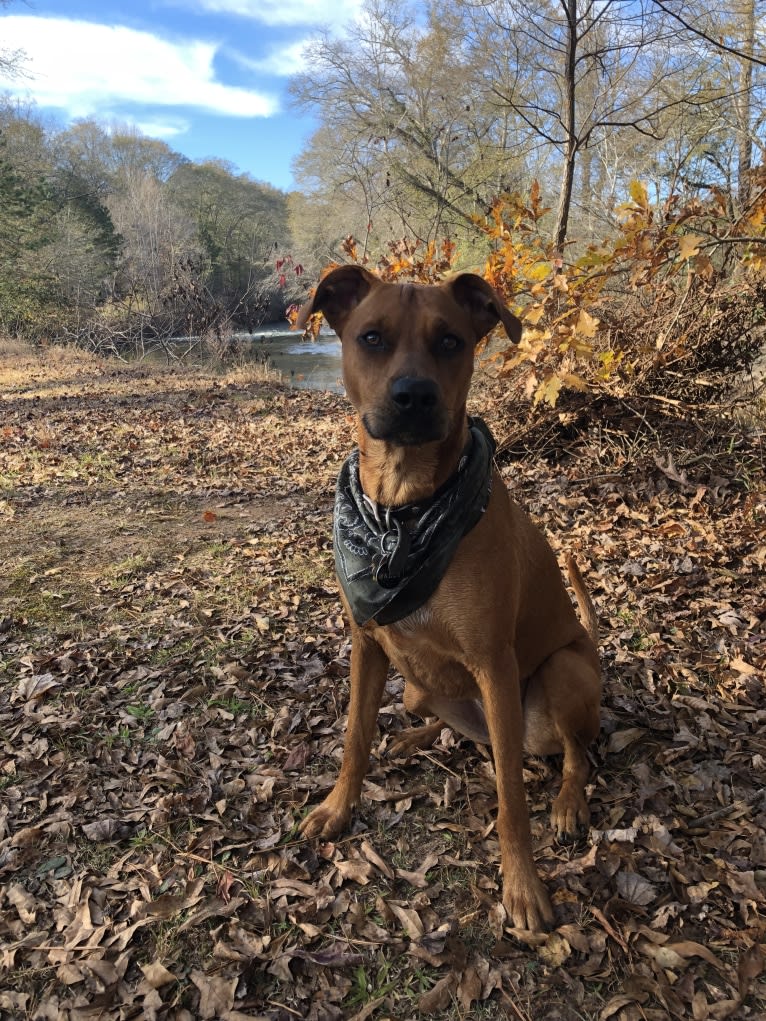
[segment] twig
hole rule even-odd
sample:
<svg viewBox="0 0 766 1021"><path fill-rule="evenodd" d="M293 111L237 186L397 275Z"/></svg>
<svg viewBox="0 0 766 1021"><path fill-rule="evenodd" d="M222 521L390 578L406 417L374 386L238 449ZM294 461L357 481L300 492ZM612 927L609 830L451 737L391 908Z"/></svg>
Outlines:
<svg viewBox="0 0 766 1021"><path fill-rule="evenodd" d="M737 810L744 811L748 811L740 802L736 802L729 805L723 806L713 811L695 819L690 819L682 823L682 828L689 832L697 830L704 830L709 824L732 814Z"/></svg>
<svg viewBox="0 0 766 1021"><path fill-rule="evenodd" d="M273 999L268 999L267 1003L280 1009L284 1010L290 1014L294 1016L299 1018L303 1018L305 1016L303 1014L288 1006L287 1005Z"/></svg>
<svg viewBox="0 0 766 1021"><path fill-rule="evenodd" d="M622 949L627 953L628 951L628 945L622 937L607 919L603 913L595 905L591 904L589 910L593 916L611 938L615 940Z"/></svg>
<svg viewBox="0 0 766 1021"><path fill-rule="evenodd" d="M684 411L692 411L700 409L711 410L715 410L721 406L716 403L708 403L696 402L693 404L655 394L643 394L641 399L651 400L670 405Z"/></svg>
<svg viewBox="0 0 766 1021"><path fill-rule="evenodd" d="M440 761L435 757L425 750L421 749L419 751L419 756L425 758L435 766L450 774L458 779L462 779L460 775Z"/></svg>
<svg viewBox="0 0 766 1021"><path fill-rule="evenodd" d="M501 985L500 990L502 996L516 1016L521 1021L531 1021L530 1016L520 1009L515 1002Z"/></svg>
<svg viewBox="0 0 766 1021"><path fill-rule="evenodd" d="M229 871L232 875L239 871L242 875L246 874L241 870L237 870L236 868L220 865L211 858L205 858L200 855L182 849L173 841L168 837L163 834L155 834L172 849L178 855L182 857L210 867L214 870Z"/></svg>

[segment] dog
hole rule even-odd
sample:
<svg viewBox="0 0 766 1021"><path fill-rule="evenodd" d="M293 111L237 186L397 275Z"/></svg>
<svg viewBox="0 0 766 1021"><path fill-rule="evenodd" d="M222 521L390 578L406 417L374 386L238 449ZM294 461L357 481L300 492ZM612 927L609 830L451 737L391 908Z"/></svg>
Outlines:
<svg viewBox="0 0 766 1021"><path fill-rule="evenodd" d="M320 312L341 339L344 383L357 417L358 449L345 464L338 481L334 519L335 565L352 634L350 700L342 763L334 789L303 821L299 829L306 837L332 838L346 828L360 795L390 663L405 679L404 704L408 712L438 721L403 732L396 751L428 746L446 724L474 741L492 745L497 787L497 828L503 875L503 905L514 928L535 931L550 929L554 921L550 899L534 865L522 769L523 754L563 754L563 780L550 812L553 830L563 840L588 824L589 813L584 790L589 771L586 749L598 734L601 685L596 613L573 558L567 568L584 627L566 591L555 555L540 531L510 497L494 464L492 438L482 422L468 419L466 408L476 344L500 323L513 343L518 343L523 328L493 288L477 274L463 273L439 285L386 283L363 267L345 264L329 272L300 311L296 326L304 327L312 314Z"/></svg>

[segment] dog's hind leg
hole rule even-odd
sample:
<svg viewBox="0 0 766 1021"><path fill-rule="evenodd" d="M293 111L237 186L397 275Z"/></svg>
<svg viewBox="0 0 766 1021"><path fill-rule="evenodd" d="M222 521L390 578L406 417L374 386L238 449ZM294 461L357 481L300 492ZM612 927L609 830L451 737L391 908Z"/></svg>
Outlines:
<svg viewBox="0 0 766 1021"><path fill-rule="evenodd" d="M449 726L462 735L472 740L476 743L489 744L489 735L485 716L481 703L478 699L451 699L424 691L410 681L406 681L404 693L404 704L408 712L423 717L438 716L437 722L419 727L410 728L402 732L393 743L389 751L390 755L405 755L416 749L429 747L437 738L444 726Z"/></svg>
<svg viewBox="0 0 766 1021"><path fill-rule="evenodd" d="M584 790L590 771L586 748L598 736L601 681L594 652L587 638L557 651L542 664L530 679L524 702L525 731L524 736L525 750L531 754L544 756L563 753L562 784L551 810L552 828L560 839L570 838L589 823L589 811Z"/></svg>

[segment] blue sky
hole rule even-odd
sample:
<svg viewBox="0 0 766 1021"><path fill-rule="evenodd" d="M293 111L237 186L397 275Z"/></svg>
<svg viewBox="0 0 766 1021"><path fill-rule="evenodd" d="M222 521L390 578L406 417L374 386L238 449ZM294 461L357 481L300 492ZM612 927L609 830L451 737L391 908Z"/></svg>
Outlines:
<svg viewBox="0 0 766 1021"><path fill-rule="evenodd" d="M289 108L286 88L289 75L300 69L302 46L324 28L338 34L358 15L362 0L129 0L11 0L10 6L0 7L0 50L25 50L27 77L14 81L0 79L0 92L34 99L41 114L64 126L79 118L93 118L104 124L134 125L147 135L161 139L193 160L222 157L254 177L286 190L292 188L291 162L314 125Z"/></svg>

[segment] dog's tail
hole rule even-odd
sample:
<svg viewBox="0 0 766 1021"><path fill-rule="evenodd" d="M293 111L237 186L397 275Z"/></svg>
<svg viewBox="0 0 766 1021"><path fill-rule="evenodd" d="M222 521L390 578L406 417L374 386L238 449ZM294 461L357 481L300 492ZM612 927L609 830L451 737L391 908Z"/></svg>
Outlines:
<svg viewBox="0 0 766 1021"><path fill-rule="evenodd" d="M566 557L566 563L569 579L574 591L582 622L595 645L598 646L599 636L598 616L578 566L573 556L569 552Z"/></svg>

